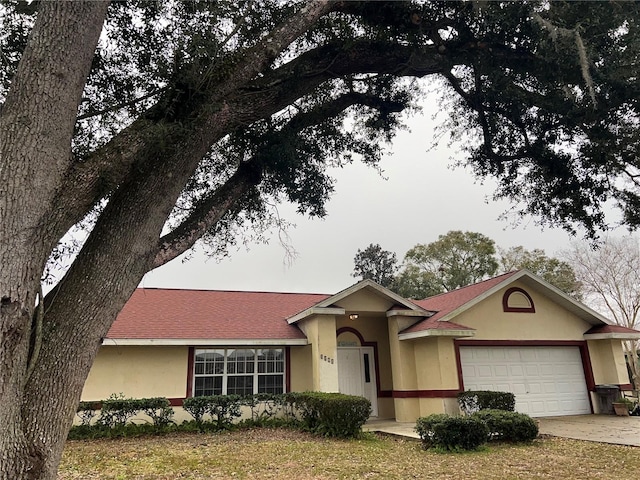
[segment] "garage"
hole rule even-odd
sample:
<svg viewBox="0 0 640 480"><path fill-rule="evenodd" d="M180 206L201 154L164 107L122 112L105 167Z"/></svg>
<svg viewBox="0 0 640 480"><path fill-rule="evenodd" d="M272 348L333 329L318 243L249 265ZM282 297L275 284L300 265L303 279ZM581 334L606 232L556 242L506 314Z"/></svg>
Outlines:
<svg viewBox="0 0 640 480"><path fill-rule="evenodd" d="M465 390L478 390L507 391L515 394L517 411L534 417L585 414L591 413L591 409L582 360L579 348L575 346L460 346L460 359Z"/></svg>

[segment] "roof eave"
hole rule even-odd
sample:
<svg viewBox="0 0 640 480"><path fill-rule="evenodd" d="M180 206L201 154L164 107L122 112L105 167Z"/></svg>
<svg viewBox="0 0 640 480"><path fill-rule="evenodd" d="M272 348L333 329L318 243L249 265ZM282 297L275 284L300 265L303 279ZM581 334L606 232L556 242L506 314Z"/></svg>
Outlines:
<svg viewBox="0 0 640 480"><path fill-rule="evenodd" d="M343 315L347 312L343 308L327 307L323 307L315 306L304 310L293 316L288 318L287 321L289 324L293 324L305 318L309 317L313 315Z"/></svg>
<svg viewBox="0 0 640 480"><path fill-rule="evenodd" d="M627 340L640 340L640 333L635 333L611 332L607 332L605 333L584 334L583 337L586 340L604 340L608 339Z"/></svg>
<svg viewBox="0 0 640 480"><path fill-rule="evenodd" d="M422 331L401 333L398 336L399 340L408 340L429 337L445 337L462 338L475 336L475 331L471 330L453 329L427 329Z"/></svg>
<svg viewBox="0 0 640 480"><path fill-rule="evenodd" d="M432 316L437 312L422 310L413 310L397 309L393 309L386 312L386 316L389 317L397 316L404 317L423 317L427 318Z"/></svg>

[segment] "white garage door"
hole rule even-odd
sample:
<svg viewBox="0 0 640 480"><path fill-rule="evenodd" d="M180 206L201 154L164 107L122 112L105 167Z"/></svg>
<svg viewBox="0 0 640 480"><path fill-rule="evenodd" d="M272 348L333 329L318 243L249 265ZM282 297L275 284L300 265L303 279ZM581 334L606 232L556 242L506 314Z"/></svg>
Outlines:
<svg viewBox="0 0 640 480"><path fill-rule="evenodd" d="M515 394L516 402L516 411L533 416L553 416L591 413L591 411L579 347L551 347L547 346L515 347L484 347L470 346L460 348L460 354L465 390L478 390L507 391Z"/></svg>

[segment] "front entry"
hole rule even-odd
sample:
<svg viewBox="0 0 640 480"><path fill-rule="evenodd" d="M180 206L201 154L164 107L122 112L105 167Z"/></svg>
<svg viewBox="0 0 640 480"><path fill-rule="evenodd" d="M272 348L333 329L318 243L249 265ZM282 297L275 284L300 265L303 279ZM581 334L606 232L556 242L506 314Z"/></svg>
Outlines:
<svg viewBox="0 0 640 480"><path fill-rule="evenodd" d="M373 347L338 347L338 369L339 389L340 393L365 397L371 402L372 412L371 416L375 417L378 415L377 400L377 388L375 370L375 365Z"/></svg>

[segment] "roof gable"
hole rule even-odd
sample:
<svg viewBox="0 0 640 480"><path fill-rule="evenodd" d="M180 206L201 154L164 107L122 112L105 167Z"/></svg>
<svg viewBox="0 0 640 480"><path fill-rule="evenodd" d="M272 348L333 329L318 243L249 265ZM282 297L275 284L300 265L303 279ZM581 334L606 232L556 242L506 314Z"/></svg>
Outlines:
<svg viewBox="0 0 640 480"><path fill-rule="evenodd" d="M394 305L400 305L411 310L422 310L422 308L415 303L404 298L370 279L365 279L320 302L318 304L319 307L326 307L334 304L357 292L365 289L373 293L386 298Z"/></svg>
<svg viewBox="0 0 640 480"><path fill-rule="evenodd" d="M378 301L374 303L374 309L368 311L381 311L382 305L386 305L386 310L393 308L405 309L417 312L421 315L426 317L431 316L433 312L429 312L415 303L400 296L386 288L369 279L365 279L349 287L334 295L330 296L320 301L311 308L300 312L288 318L288 322L292 324L297 322L313 314L322 314L324 308L327 314L335 314L335 308L338 307L347 310L359 309L362 311L367 311L362 299L367 295L361 295L364 293L378 297Z"/></svg>
<svg viewBox="0 0 640 480"><path fill-rule="evenodd" d="M556 303L575 314L592 325L600 325L609 323L606 318L577 301L541 278L525 269L511 272L468 286L419 301L415 302L425 309L438 312L429 319L429 323L422 321L408 328L404 333L416 333L430 329L432 322L437 321L446 322L453 321L458 315L507 286L517 281L522 282L528 287L548 297Z"/></svg>
<svg viewBox="0 0 640 480"><path fill-rule="evenodd" d="M506 274L438 295L422 300L415 302L425 309L437 312L430 318L431 322L436 321L445 321L449 320L489 295L494 291L502 287L505 281L506 281L518 272L511 272ZM413 326L410 330L420 330L422 322Z"/></svg>

